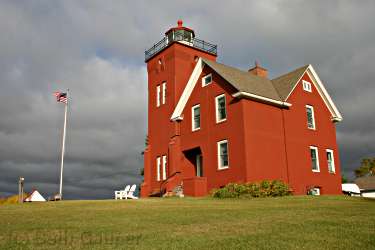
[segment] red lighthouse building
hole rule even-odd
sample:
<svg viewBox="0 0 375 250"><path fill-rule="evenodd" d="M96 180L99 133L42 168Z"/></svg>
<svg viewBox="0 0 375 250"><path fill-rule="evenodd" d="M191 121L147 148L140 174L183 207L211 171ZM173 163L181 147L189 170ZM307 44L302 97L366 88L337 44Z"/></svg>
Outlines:
<svg viewBox="0 0 375 250"><path fill-rule="evenodd" d="M338 146L337 148L335 123L341 121L342 117L311 64L304 66L273 79L269 79L267 70L256 64L252 69L244 71L216 62L217 54L217 46L196 38L193 30L183 26L182 21L178 21L178 26L168 30L162 40L145 52L148 74L148 144L144 153L144 181L141 187L141 196L163 195L178 190L188 196L202 196L208 194L211 189L221 187L231 182L244 182L279 179L288 182L295 194L304 194L312 190L319 194L341 194L341 179Z"/></svg>

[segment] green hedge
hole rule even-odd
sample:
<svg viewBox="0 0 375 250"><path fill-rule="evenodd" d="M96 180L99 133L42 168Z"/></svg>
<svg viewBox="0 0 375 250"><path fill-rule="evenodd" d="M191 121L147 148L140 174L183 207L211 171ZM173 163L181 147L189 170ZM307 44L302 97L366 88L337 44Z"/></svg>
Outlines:
<svg viewBox="0 0 375 250"><path fill-rule="evenodd" d="M219 189L213 190L212 195L215 198L242 198L265 197L274 197L292 195L288 184L278 180L268 181L270 180L264 180L260 182L247 183L243 184L229 183L224 187Z"/></svg>

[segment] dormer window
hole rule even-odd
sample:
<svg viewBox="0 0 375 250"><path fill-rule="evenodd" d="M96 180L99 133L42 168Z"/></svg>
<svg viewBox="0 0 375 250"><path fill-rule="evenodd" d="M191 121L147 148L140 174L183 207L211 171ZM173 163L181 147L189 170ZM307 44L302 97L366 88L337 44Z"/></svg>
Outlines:
<svg viewBox="0 0 375 250"><path fill-rule="evenodd" d="M205 76L202 78L202 87L204 87L208 85L212 82L212 74L209 74Z"/></svg>
<svg viewBox="0 0 375 250"><path fill-rule="evenodd" d="M311 83L307 81L303 80L302 82L303 86L303 89L308 92L312 92L312 90Z"/></svg>

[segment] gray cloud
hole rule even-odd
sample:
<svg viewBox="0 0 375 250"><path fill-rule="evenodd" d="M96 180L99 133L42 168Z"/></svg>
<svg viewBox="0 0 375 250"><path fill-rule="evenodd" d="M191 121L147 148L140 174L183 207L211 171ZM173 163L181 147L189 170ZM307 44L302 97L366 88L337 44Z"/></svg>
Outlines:
<svg viewBox="0 0 375 250"><path fill-rule="evenodd" d="M337 126L342 169L349 176L362 157L374 155L375 124L372 106L375 92L372 60L375 56L374 1L234 1L193 1L181 3L172 2L80 1L1 1L0 8L0 77L0 196L16 193L18 176L25 176L27 190L36 187L44 194L49 195L58 190L59 167L63 106L55 102L51 92L70 88L72 96L69 116L65 173L65 193L67 198L109 198L114 190L122 187L127 183L140 183L139 170L142 166L142 152L146 130L147 83L143 52L155 42L162 38L163 33L180 18L196 31L196 36L219 45L219 61L245 69L252 66L254 60L258 59L275 76L305 64L313 64L344 116L344 121Z"/></svg>

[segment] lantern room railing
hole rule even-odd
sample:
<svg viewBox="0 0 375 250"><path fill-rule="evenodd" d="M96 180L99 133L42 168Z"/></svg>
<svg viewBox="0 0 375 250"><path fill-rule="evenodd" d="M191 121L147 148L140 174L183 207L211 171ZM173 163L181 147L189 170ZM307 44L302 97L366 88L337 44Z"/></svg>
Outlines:
<svg viewBox="0 0 375 250"><path fill-rule="evenodd" d="M217 45L212 44L202 40L189 36L187 36L181 33L177 32L174 32L173 36L167 36L155 44L149 49L145 51L145 61L147 61L156 54L173 42L180 42L212 54L217 55Z"/></svg>

